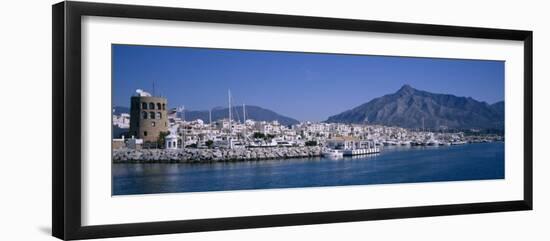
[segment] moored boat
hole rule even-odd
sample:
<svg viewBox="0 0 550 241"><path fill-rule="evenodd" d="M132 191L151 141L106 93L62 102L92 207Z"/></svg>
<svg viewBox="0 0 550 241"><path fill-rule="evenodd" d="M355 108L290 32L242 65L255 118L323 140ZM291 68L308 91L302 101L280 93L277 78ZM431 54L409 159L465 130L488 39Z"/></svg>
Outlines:
<svg viewBox="0 0 550 241"><path fill-rule="evenodd" d="M450 145L460 145L467 144L467 142L465 141L455 141L450 143L452 144Z"/></svg>
<svg viewBox="0 0 550 241"><path fill-rule="evenodd" d="M363 148L351 149L347 149L343 151L343 155L346 156L362 155L379 153L380 152L380 148L376 147L371 147L373 148Z"/></svg>
<svg viewBox="0 0 550 241"><path fill-rule="evenodd" d="M343 151L335 149L328 149L322 152L322 156L332 158L339 158L343 157Z"/></svg>

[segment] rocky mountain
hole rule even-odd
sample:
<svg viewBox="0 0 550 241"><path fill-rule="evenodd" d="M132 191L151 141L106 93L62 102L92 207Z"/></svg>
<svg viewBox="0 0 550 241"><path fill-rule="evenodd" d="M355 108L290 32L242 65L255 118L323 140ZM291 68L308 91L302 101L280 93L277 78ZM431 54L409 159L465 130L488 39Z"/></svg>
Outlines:
<svg viewBox="0 0 550 241"><path fill-rule="evenodd" d="M283 125L290 125L297 124L300 122L290 117L281 115L273 111L256 106L248 105L245 107L246 115L246 119L251 119L257 121L272 121L276 120ZM209 113L208 109L203 111L185 111L185 120L192 120L201 119L207 123L209 119ZM228 118L228 108L217 107L212 110L212 122L219 119ZM232 114L233 115L232 119L237 120L243 120L243 106L234 106Z"/></svg>
<svg viewBox="0 0 550 241"><path fill-rule="evenodd" d="M504 112L505 108L504 101L501 101L497 102L491 105L490 107L500 115L503 117L504 117Z"/></svg>
<svg viewBox="0 0 550 241"><path fill-rule="evenodd" d="M409 128L421 128L423 127L433 129L453 128L462 129L477 128L486 129L504 129L504 103L503 101L490 105L485 102L481 102L469 97L459 97L447 94L437 94L415 89L409 85L404 85L397 92L377 98L351 109L330 117L325 121L331 123L368 123L402 127Z"/></svg>

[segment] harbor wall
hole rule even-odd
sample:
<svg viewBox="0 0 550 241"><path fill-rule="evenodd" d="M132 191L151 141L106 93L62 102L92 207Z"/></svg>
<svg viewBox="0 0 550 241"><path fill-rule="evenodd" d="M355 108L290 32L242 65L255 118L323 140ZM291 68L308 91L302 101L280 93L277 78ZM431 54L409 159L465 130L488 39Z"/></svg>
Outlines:
<svg viewBox="0 0 550 241"><path fill-rule="evenodd" d="M321 156L322 147L274 147L272 148L223 149L195 149L189 148L181 150L153 149L117 149L113 150L113 163L198 163L219 162L242 161L253 161L275 159L298 158L314 157Z"/></svg>

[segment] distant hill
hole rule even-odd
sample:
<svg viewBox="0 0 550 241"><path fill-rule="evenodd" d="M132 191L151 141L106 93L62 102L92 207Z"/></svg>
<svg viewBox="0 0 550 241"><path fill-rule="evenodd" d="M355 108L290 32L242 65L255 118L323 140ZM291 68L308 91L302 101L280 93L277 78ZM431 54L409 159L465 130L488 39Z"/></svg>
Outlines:
<svg viewBox="0 0 550 241"><path fill-rule="evenodd" d="M490 105L485 102L481 102L469 97L459 97L452 95L431 93L426 91L418 90L408 85L404 85L397 92L380 97L358 106L352 109L330 117L325 121L331 123L368 123L402 127L409 128L421 128L424 121L424 127L432 129L450 128L467 129L471 128L494 129L504 129L504 103L503 101Z"/></svg>
<svg viewBox="0 0 550 241"><path fill-rule="evenodd" d="M276 120L283 125L290 125L297 124L300 122L290 117L281 115L273 111L256 106L248 105L245 107L246 113L246 118L251 119L257 121L272 121ZM208 109L203 111L185 111L185 120L192 120L201 119L207 123L209 119L209 113ZM219 119L228 118L228 108L217 107L212 110L212 121L219 120ZM243 120L243 110L242 106L233 106L232 119L235 120Z"/></svg>
<svg viewBox="0 0 550 241"><path fill-rule="evenodd" d="M297 124L300 122L292 118L281 115L273 111L256 106L248 105L246 107L246 118L258 121L272 121L276 120L283 125L290 125ZM195 111L185 110L185 120L192 120L201 119L207 123L209 119L209 114L208 110L200 111ZM212 121L214 121L225 118L228 118L228 108L219 107L215 107L212 111ZM232 119L237 120L242 120L243 116L242 117L243 111L242 106L234 106ZM131 113L128 107L115 106L113 109L115 114L126 113Z"/></svg>

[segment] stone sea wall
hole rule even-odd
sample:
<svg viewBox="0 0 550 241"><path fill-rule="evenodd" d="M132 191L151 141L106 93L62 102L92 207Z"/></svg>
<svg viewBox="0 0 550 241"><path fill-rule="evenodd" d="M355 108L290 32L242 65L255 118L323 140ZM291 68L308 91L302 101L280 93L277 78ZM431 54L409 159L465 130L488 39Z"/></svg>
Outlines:
<svg viewBox="0 0 550 241"><path fill-rule="evenodd" d="M182 150L148 149L137 150L131 149L117 149L113 150L113 163L196 163L242 161L253 161L273 159L299 158L304 157L315 157L321 155L321 147L274 147L271 148L225 149L193 149L189 148Z"/></svg>

